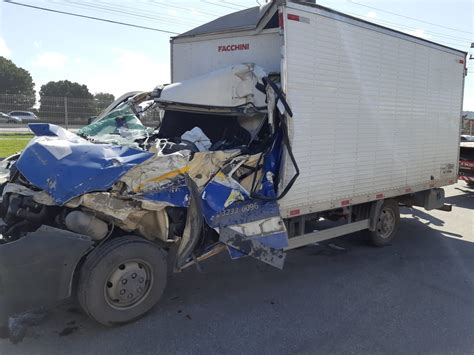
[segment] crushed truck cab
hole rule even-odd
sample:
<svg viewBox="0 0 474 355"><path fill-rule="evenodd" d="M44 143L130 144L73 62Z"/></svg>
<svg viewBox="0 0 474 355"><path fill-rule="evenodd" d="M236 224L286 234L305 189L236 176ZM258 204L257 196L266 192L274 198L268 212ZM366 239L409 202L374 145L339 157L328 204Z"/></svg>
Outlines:
<svg viewBox="0 0 474 355"><path fill-rule="evenodd" d="M288 246L288 235L277 205L279 173L283 150L290 150L284 107L281 112L276 104L284 98L262 69L252 64L241 64L181 83L160 87L151 92L137 93L120 102L94 122L74 134L60 127L48 124L30 124L35 136L20 155L11 157L4 162L1 214L5 222L2 228L0 268L1 291L4 323L8 315L42 304L49 304L71 295L74 277L80 262L93 249L111 239L131 234L145 239L166 252L175 247L173 268L177 271L226 249L233 258L251 256L282 269L285 255L283 249ZM153 112L160 118L155 129L142 126L139 117ZM121 300L112 300L117 307ZM206 87L205 95L199 93Z"/></svg>

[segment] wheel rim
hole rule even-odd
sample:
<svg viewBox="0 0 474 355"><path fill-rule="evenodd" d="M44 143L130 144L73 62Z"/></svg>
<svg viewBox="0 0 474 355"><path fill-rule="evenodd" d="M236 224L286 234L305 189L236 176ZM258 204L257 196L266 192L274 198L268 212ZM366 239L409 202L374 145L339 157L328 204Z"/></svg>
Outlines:
<svg viewBox="0 0 474 355"><path fill-rule="evenodd" d="M395 227L396 222L395 213L390 209L383 209L380 214L377 225L377 230L378 234L380 237L385 239L390 237Z"/></svg>
<svg viewBox="0 0 474 355"><path fill-rule="evenodd" d="M122 310L132 308L136 306L144 300L145 300L151 288L153 281L153 275L152 270L149 264L141 260L130 260L119 264L115 267L108 277L104 286L104 292L106 301L111 307Z"/></svg>

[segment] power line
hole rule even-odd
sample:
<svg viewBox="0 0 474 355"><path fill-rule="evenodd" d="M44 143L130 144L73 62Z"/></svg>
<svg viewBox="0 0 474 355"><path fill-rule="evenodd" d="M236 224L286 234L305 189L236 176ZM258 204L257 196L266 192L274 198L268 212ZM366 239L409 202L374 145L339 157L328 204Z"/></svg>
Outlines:
<svg viewBox="0 0 474 355"><path fill-rule="evenodd" d="M213 17L218 16L223 16L222 14L212 13L208 11L197 10L197 9L186 7L179 6L173 5L167 3L165 4L153 2L149 2L148 4L159 7L171 8L183 10L188 11L195 11L198 13L209 16Z"/></svg>
<svg viewBox="0 0 474 355"><path fill-rule="evenodd" d="M454 31L465 33L472 35L474 35L474 33L471 32L458 29L437 24L412 17L388 11L375 7L359 3L352 0L345 0L353 4L371 9L386 13L404 18L412 20L431 25L435 26Z"/></svg>
<svg viewBox="0 0 474 355"><path fill-rule="evenodd" d="M155 20L175 25L184 26L195 26L199 24L196 22L193 24L189 22L180 21L176 21L171 18L152 16L152 14L142 14L135 12L131 12L122 10L112 6L99 5L90 3L82 3L74 1L73 2L61 3L64 5L83 8L88 9L92 9L91 11L97 11L93 9L101 9L104 13L105 12L113 14L121 14L126 16L144 19L150 21L155 21ZM122 6L123 9L127 8Z"/></svg>
<svg viewBox="0 0 474 355"><path fill-rule="evenodd" d="M248 6L246 6L236 3L226 0L223 0L224 3L234 6L241 8L248 8Z"/></svg>
<svg viewBox="0 0 474 355"><path fill-rule="evenodd" d="M418 29L416 28L398 24L398 23L393 22L370 17L365 15L355 13L347 12L346 11L347 14L358 17L362 17L370 21L371 22L380 23L384 25L386 24L394 26L408 30L415 31ZM443 34L440 33L427 30L423 30L424 33L436 35L438 37L443 37L460 42L464 43L467 42L471 42L471 40L470 39L457 37Z"/></svg>
<svg viewBox="0 0 474 355"><path fill-rule="evenodd" d="M47 8L26 4L13 1L9 0L4 0L6 3L14 5L21 6L38 10L61 14L98 21L115 24L126 26L143 29L150 30L163 33L172 34L179 34L176 32L174 32L155 28L137 25L123 22L117 21L101 18L90 16L83 15L75 13L68 12Z"/></svg>
<svg viewBox="0 0 474 355"><path fill-rule="evenodd" d="M235 10L239 10L238 8L225 5L217 3L212 2L209 0L201 0L204 2L208 4L221 7L230 9Z"/></svg>
<svg viewBox="0 0 474 355"><path fill-rule="evenodd" d="M395 24L394 24L390 27L392 28L408 34L416 37L430 41L435 41L440 43L441 44L459 47L468 47L470 42L468 41L459 41L453 40L456 42L450 42L448 38L448 40L441 38L434 39L430 38L425 38L418 36L414 33L412 32L416 31L416 29L408 27ZM377 20L377 22L373 22L380 25L385 25L384 21ZM355 14L350 14L353 15L361 17L365 17L363 16L357 15ZM411 31L412 33L407 32L407 31Z"/></svg>

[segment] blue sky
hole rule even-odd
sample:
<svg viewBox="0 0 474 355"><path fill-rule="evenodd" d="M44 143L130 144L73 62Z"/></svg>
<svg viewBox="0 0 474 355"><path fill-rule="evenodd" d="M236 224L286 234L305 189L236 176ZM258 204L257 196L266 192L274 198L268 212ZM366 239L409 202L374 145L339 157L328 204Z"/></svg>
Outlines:
<svg viewBox="0 0 474 355"><path fill-rule="evenodd" d="M30 71L39 91L40 86L48 81L66 79L86 84L93 93L103 91L119 95L130 90L149 90L158 84L169 82L169 34L138 29L30 9L0 2L0 54L11 59L18 65ZM403 0L399 1L385 0L320 0L319 4L419 36L437 42L466 51L474 40L474 0L433 1L423 0ZM65 11L106 18L180 33L220 16L243 8L258 5L255 0L236 0L116 1L108 0L92 1L70 0L66 1L50 0L39 1L17 0L23 3ZM474 111L474 59L467 63L471 73L466 77L464 109Z"/></svg>

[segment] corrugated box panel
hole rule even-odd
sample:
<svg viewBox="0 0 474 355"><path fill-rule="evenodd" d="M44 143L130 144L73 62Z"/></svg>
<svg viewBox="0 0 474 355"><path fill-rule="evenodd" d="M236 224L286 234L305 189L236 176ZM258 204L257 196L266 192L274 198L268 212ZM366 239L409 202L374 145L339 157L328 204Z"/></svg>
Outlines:
<svg viewBox="0 0 474 355"><path fill-rule="evenodd" d="M283 51L284 85L294 116L291 129L293 149L301 171L300 177L290 192L280 203L285 214L292 209L304 209L314 211L332 206L338 207L341 200L364 196L369 200L378 194L395 189L408 188L445 179L456 179L456 168L447 174L443 174L443 166L450 163L457 167L457 154L464 65L460 62L462 55L417 43L395 35L390 35L338 20L300 10L285 8L288 13L300 16L304 21L285 20L285 47ZM284 174L288 180L294 171L288 166Z"/></svg>

